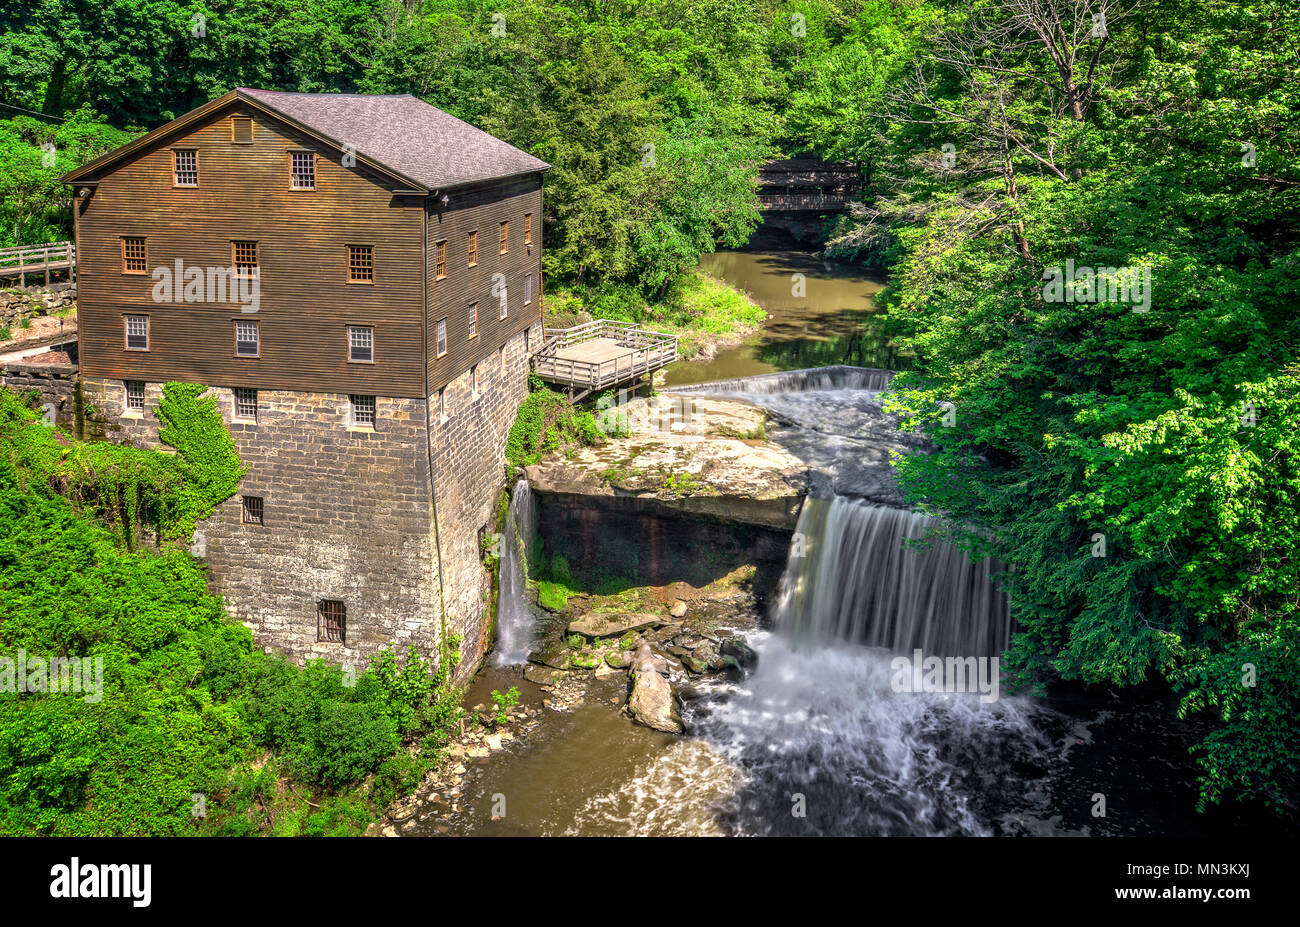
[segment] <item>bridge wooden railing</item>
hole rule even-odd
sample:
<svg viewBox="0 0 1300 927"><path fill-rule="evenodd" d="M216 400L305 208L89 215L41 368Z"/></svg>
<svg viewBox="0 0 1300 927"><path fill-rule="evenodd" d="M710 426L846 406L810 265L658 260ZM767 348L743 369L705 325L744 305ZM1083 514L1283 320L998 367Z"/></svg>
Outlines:
<svg viewBox="0 0 1300 927"><path fill-rule="evenodd" d="M75 245L70 240L42 244L0 249L0 277L18 277L22 286L26 286L26 275L43 273L45 285L49 284L51 271L68 271L70 279L75 279L76 259Z"/></svg>
<svg viewBox="0 0 1300 927"><path fill-rule="evenodd" d="M758 199L761 206L766 209L805 210L836 210L845 208L853 199L850 194L828 194L820 193L798 194L767 194L759 193Z"/></svg>

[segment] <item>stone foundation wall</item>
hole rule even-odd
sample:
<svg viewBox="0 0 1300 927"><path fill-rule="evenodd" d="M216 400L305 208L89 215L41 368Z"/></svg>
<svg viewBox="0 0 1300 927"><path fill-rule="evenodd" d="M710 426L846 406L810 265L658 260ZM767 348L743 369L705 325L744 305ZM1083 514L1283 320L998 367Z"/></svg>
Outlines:
<svg viewBox="0 0 1300 927"><path fill-rule="evenodd" d="M437 551L429 494L427 412L425 401L379 397L374 430L348 427L349 399L342 394L260 390L256 423L235 421L232 390L212 389L248 471L236 495L221 505L196 533L194 551L209 567L209 589L225 597L229 613L252 629L259 644L284 651L298 661L315 656L361 668L378 648L394 642L402 652L412 643L430 657L435 656L441 628ZM155 410L162 385L146 384L146 413L123 414L124 390L120 381L87 381L86 388L120 424L120 435L141 446L159 446ZM322 599L341 600L346 608L346 642L325 641L318 623L318 604ZM243 523L243 496L262 497L264 524Z"/></svg>
<svg viewBox="0 0 1300 927"><path fill-rule="evenodd" d="M490 575L483 567L479 532L494 533L493 517L500 490L505 486L504 450L508 434L526 390L529 370L527 348L535 350L542 344L540 321L506 342L503 356L490 356L478 364L476 378L468 370L429 399L429 437L444 579L444 593L449 629L463 636L461 672L475 665L491 642L487 608L490 600Z"/></svg>
<svg viewBox="0 0 1300 927"><path fill-rule="evenodd" d="M20 362L0 363L0 386L4 386L22 398L35 391L39 396L34 405L35 409L48 411L52 409L56 424L74 430L76 423L76 389L78 369L75 365L27 365Z"/></svg>

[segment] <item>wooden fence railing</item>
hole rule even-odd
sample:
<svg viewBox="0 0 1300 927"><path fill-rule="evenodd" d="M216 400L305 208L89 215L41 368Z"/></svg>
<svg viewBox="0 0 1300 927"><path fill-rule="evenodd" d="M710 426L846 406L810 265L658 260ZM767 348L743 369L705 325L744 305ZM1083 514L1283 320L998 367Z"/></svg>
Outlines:
<svg viewBox="0 0 1300 927"><path fill-rule="evenodd" d="M26 286L26 277L31 274L43 274L45 285L49 284L51 271L67 271L70 280L75 280L76 262L76 249L72 241L62 241L42 244L0 249L0 278L18 277L22 286Z"/></svg>

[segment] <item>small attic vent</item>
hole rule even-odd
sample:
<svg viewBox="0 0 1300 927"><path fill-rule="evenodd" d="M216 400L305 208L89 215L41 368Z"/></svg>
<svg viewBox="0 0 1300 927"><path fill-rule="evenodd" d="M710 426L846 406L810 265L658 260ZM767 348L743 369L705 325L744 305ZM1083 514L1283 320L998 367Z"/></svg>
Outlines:
<svg viewBox="0 0 1300 927"><path fill-rule="evenodd" d="M252 144L252 120L248 117L234 116L231 123L232 129L232 142L236 144Z"/></svg>

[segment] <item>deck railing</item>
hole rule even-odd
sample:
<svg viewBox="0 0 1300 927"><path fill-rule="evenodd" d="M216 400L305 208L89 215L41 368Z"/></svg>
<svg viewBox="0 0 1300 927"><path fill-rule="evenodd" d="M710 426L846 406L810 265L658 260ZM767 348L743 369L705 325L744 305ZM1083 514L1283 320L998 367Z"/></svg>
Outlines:
<svg viewBox="0 0 1300 927"><path fill-rule="evenodd" d="M675 361L678 353L678 336L642 329L639 324L601 319L566 329L544 329L544 344L533 358L534 371L545 380L567 386L593 390L604 389L654 371ZM601 362L588 361L559 355L562 350L600 338L613 340L627 349L626 353Z"/></svg>
<svg viewBox="0 0 1300 927"><path fill-rule="evenodd" d="M62 241L41 244L0 249L0 277L18 277L24 287L26 275L43 273L45 285L49 283L49 275L52 270L68 270L70 278L75 274L75 264L76 254L75 245L70 241Z"/></svg>

